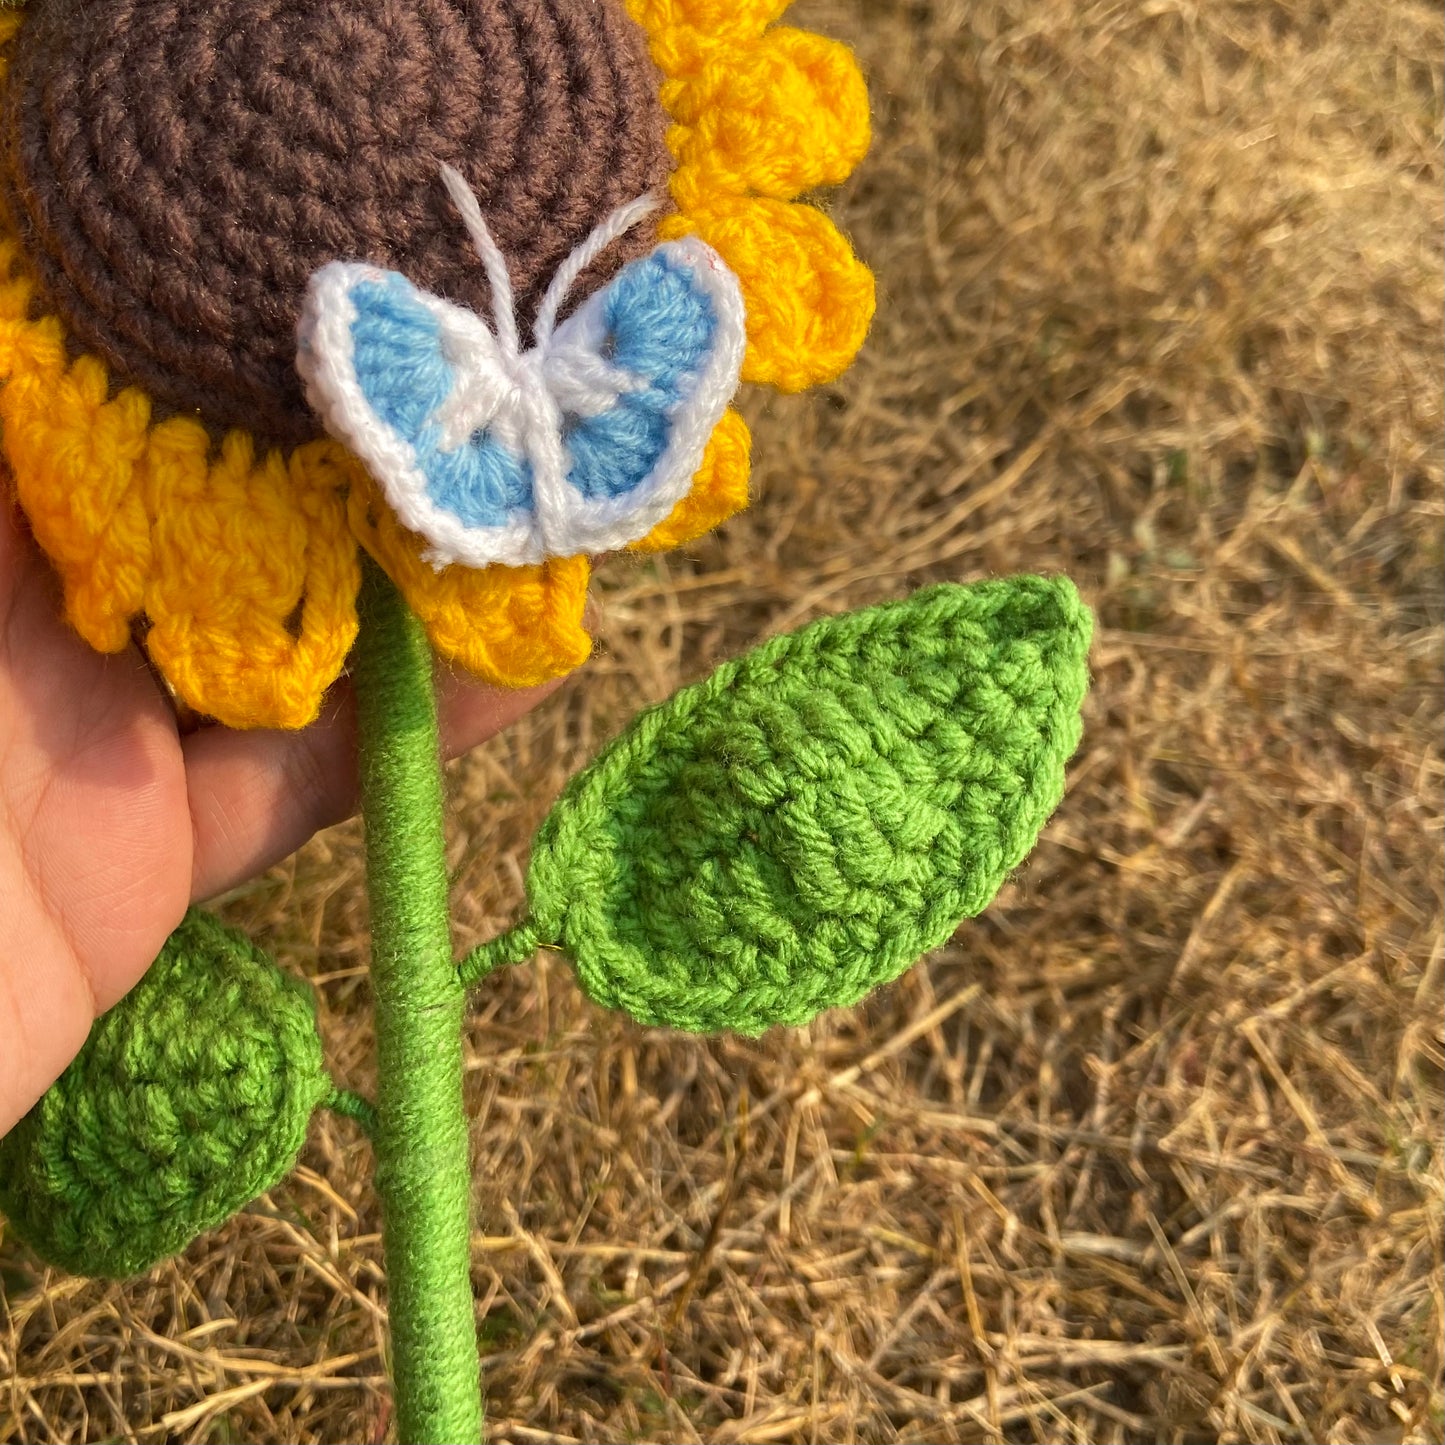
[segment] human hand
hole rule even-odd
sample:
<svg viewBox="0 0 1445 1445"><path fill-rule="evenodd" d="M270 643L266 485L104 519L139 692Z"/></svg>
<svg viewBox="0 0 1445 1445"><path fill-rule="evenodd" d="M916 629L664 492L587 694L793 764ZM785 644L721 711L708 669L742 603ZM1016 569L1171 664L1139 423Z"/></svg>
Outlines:
<svg viewBox="0 0 1445 1445"><path fill-rule="evenodd" d="M79 1050L95 1017L116 1002L143 974L192 901L213 896L291 853L319 829L351 815L356 805L354 702L346 684L337 685L319 721L305 730L238 732L214 726L182 735L168 695L136 647L109 658L92 651L64 622L56 580L0 487L0 1135L27 1111ZM508 692L445 675L438 685L443 750L454 757L523 716L556 686Z"/></svg>

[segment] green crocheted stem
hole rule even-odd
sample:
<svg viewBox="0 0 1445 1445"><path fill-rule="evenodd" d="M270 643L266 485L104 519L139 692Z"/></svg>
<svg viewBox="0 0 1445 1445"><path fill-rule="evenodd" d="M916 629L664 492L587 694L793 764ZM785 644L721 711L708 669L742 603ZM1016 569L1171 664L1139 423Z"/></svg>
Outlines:
<svg viewBox="0 0 1445 1445"><path fill-rule="evenodd" d="M462 1085L463 990L451 958L438 732L430 653L423 630L387 577L367 562L354 679L358 701L362 805L365 824L378 1056L378 1090L375 1138L389 1291L398 1432L403 1445L470 1445L483 1435L479 1366L470 1275L470 1173Z"/></svg>

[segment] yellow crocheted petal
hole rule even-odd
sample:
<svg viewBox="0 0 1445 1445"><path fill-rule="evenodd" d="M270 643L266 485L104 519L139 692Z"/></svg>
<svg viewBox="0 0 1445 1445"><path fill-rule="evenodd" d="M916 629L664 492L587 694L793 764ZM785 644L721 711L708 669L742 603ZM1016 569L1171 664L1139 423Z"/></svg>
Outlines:
<svg viewBox="0 0 1445 1445"><path fill-rule="evenodd" d="M62 582L67 616L80 634L96 649L114 653L130 642L129 620L140 608L149 554L149 525L137 479L137 463L143 452L150 411L146 397L130 388L111 399L105 366L91 357L69 365L60 323L53 317L29 319L32 283L25 274L20 248L12 237L0 242L0 433L0 443L16 495L42 548L48 553Z"/></svg>
<svg viewBox="0 0 1445 1445"><path fill-rule="evenodd" d="M67 616L80 635L101 652L119 651L130 642L129 619L140 609L150 554L149 525L136 469L145 447L150 408L146 397L131 388L108 400L109 382L103 364L85 356L67 369L58 324L0 320L0 438L18 499L38 542L53 562L62 582ZM22 294L24 285L10 285L2 290Z"/></svg>
<svg viewBox="0 0 1445 1445"><path fill-rule="evenodd" d="M705 62L696 76L670 91L671 112L682 128L674 137L675 153L682 165L693 167L711 188L790 199L811 188L842 183L865 155L870 141L869 99L862 72L848 47L819 35L788 27L776 27L740 54L722 52Z"/></svg>
<svg viewBox="0 0 1445 1445"><path fill-rule="evenodd" d="M866 336L875 308L874 278L832 222L815 207L772 199L698 194L685 167L674 176L674 192L682 211L663 220L658 233L668 240L693 231L715 248L740 280L747 313L748 344L742 379L792 392L835 379L851 364Z"/></svg>
<svg viewBox="0 0 1445 1445"><path fill-rule="evenodd" d="M233 727L300 728L314 720L326 690L340 672L357 630L355 600L361 579L357 552L338 487L346 478L331 443L312 444L285 458L273 450L257 463L249 436L230 432L214 457L205 428L187 418L173 418L152 429L145 465L154 557L145 595L148 652L178 695L194 709Z"/></svg>
<svg viewBox="0 0 1445 1445"><path fill-rule="evenodd" d="M719 525L747 506L751 439L746 421L733 409L725 411L710 439L699 471L688 494L677 503L671 514L629 550L646 553L662 551L682 546Z"/></svg>
<svg viewBox="0 0 1445 1445"><path fill-rule="evenodd" d="M363 474L351 491L349 505L352 530L391 577L422 622L437 653L494 686L516 688L535 686L572 671L589 657L592 641L582 625L590 571L586 557L550 559L538 566L473 568L451 565L438 572L421 556L426 542L400 525Z"/></svg>
<svg viewBox="0 0 1445 1445"><path fill-rule="evenodd" d="M724 49L735 50L752 42L785 11L791 0L626 0L629 14L648 34L652 58L665 77L674 78L693 73L712 55Z"/></svg>

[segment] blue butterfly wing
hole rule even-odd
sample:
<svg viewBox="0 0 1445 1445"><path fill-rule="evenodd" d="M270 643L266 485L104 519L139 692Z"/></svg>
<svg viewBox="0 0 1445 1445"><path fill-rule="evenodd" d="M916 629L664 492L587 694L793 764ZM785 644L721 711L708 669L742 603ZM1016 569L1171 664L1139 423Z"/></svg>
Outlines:
<svg viewBox="0 0 1445 1445"><path fill-rule="evenodd" d="M655 253L629 266L605 294L604 313L608 360L619 369L647 382L645 389L625 394L609 412L578 422L565 433L572 464L567 479L584 498L615 497L635 489L654 468L666 449L670 433L670 415L684 396L684 384L706 359L719 323L709 297L694 285L691 270Z"/></svg>
<svg viewBox="0 0 1445 1445"><path fill-rule="evenodd" d="M458 445L450 444L439 415L460 381L445 344L442 317L448 305L420 291L400 274L335 262L318 273L309 292L298 361L314 404L330 429L366 463L401 521L432 543L431 560L479 566L541 560L534 514L534 480L530 462L481 429Z"/></svg>
<svg viewBox="0 0 1445 1445"><path fill-rule="evenodd" d="M623 546L644 536L688 490L711 432L736 389L745 342L744 312L736 279L704 243L691 239L664 245L630 265L558 332L558 342L574 344L584 334L603 361L630 377L634 386L598 415L563 417L568 507L565 527L550 529L555 541L559 530L572 550L598 551Z"/></svg>

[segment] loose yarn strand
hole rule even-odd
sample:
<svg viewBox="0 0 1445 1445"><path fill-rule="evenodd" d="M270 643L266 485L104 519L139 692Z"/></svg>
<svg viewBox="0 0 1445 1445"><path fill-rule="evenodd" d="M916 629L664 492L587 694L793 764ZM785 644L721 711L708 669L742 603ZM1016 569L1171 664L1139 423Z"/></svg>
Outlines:
<svg viewBox="0 0 1445 1445"><path fill-rule="evenodd" d="M581 275L606 249L658 209L660 202L655 195L645 194L620 206L593 230L586 240L573 250L555 273L543 297L533 329L536 344L541 347L550 339L556 325L557 317L569 291Z"/></svg>
<svg viewBox="0 0 1445 1445"><path fill-rule="evenodd" d="M512 284L506 260L487 226L476 197L462 176L450 165L442 162L440 169L443 181L466 226L485 269L491 289L494 329L499 345L508 357L514 359L519 355L520 346Z"/></svg>

